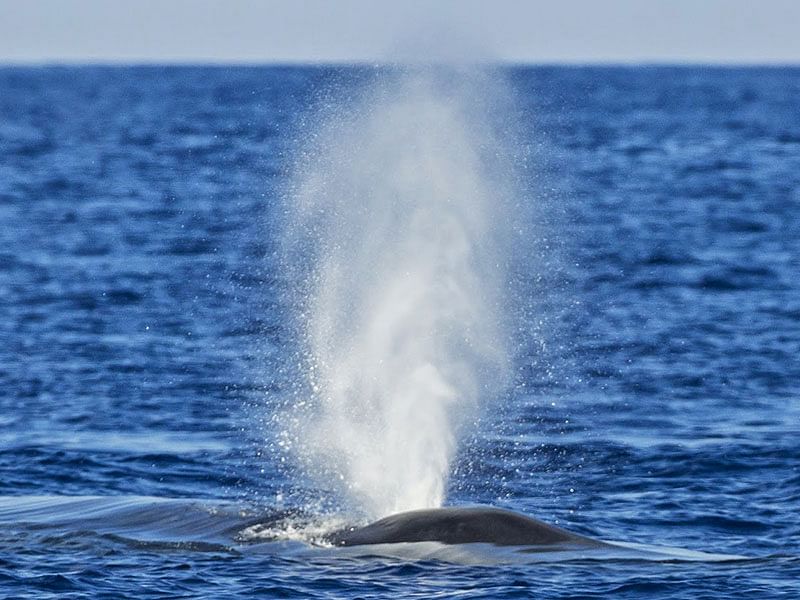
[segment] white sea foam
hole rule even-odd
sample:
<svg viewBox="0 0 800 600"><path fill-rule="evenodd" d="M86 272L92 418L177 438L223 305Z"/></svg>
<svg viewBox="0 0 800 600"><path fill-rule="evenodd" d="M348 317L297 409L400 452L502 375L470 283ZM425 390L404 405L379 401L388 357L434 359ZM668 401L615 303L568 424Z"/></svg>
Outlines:
<svg viewBox="0 0 800 600"><path fill-rule="evenodd" d="M369 517L379 517L396 511L441 506L460 433L475 417L482 402L493 400L506 386L510 369L505 303L508 249L520 232L512 223L514 196L504 143L495 123L505 105L491 76L452 69L421 68L380 75L357 100L337 103L322 117L302 156L288 200L287 243L290 269L297 281L297 308L305 351L302 367L309 384L295 397L286 442L293 446L307 471L336 484L345 499Z"/></svg>

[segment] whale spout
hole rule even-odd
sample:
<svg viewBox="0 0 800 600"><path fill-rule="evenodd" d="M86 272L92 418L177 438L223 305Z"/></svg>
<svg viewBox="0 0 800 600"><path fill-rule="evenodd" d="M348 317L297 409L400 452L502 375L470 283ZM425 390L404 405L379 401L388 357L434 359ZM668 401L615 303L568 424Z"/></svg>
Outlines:
<svg viewBox="0 0 800 600"><path fill-rule="evenodd" d="M519 513L492 507L448 507L444 508L408 511L389 516L362 527L352 527L337 531L327 537L327 541L337 546L354 546L380 544L424 542L436 542L447 544L487 543L502 546L534 546L559 548L568 547L598 547L606 544L545 523Z"/></svg>

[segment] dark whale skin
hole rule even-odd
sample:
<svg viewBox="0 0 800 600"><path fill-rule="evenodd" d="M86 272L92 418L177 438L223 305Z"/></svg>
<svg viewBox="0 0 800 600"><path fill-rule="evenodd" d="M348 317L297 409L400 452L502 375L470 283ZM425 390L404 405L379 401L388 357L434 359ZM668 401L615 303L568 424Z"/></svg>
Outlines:
<svg viewBox="0 0 800 600"><path fill-rule="evenodd" d="M449 507L408 511L386 517L363 527L347 528L329 535L327 541L337 546L352 546L433 541L448 544L486 543L501 546L563 546L600 547L603 543L542 522L512 511L491 507Z"/></svg>

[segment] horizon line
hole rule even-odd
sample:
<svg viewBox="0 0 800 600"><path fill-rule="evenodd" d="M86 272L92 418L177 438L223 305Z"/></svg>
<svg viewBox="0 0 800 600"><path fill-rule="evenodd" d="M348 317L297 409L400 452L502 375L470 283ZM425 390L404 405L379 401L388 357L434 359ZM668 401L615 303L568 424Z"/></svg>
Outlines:
<svg viewBox="0 0 800 600"><path fill-rule="evenodd" d="M166 58L162 59L142 58L96 58L0 59L0 68L93 67L143 67L152 66L175 67L321 67L358 67L441 66L524 67L708 67L731 68L791 68L800 67L800 60L790 61L779 59L728 60L710 59L588 59L520 60L505 59L480 61L439 61L340 59L335 60L319 59L285 59L275 60L256 58L219 59L204 57L191 58Z"/></svg>

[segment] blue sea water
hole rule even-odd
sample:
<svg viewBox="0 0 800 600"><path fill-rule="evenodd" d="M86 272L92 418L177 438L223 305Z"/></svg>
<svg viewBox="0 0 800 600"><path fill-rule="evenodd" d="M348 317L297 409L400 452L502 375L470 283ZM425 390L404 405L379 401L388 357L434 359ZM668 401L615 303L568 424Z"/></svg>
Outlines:
<svg viewBox="0 0 800 600"><path fill-rule="evenodd" d="M529 183L525 202L538 209L542 254L530 257L529 288L547 333L519 357L520 381L505 397L487 403L480 422L464 440L449 482L448 503L500 505L596 538L740 557L726 561L676 551L654 560L635 555L509 559L498 552L359 556L298 541L247 537L249 526L306 517L307 499L329 493L296 471L268 444L271 400L291 384L280 365L291 334L280 291L288 284L277 260L279 210L300 133L323 89L356 85L365 75L359 68L47 67L0 69L0 596L12 598L332 597L797 598L800 587L800 68L540 67L506 69Z"/></svg>

